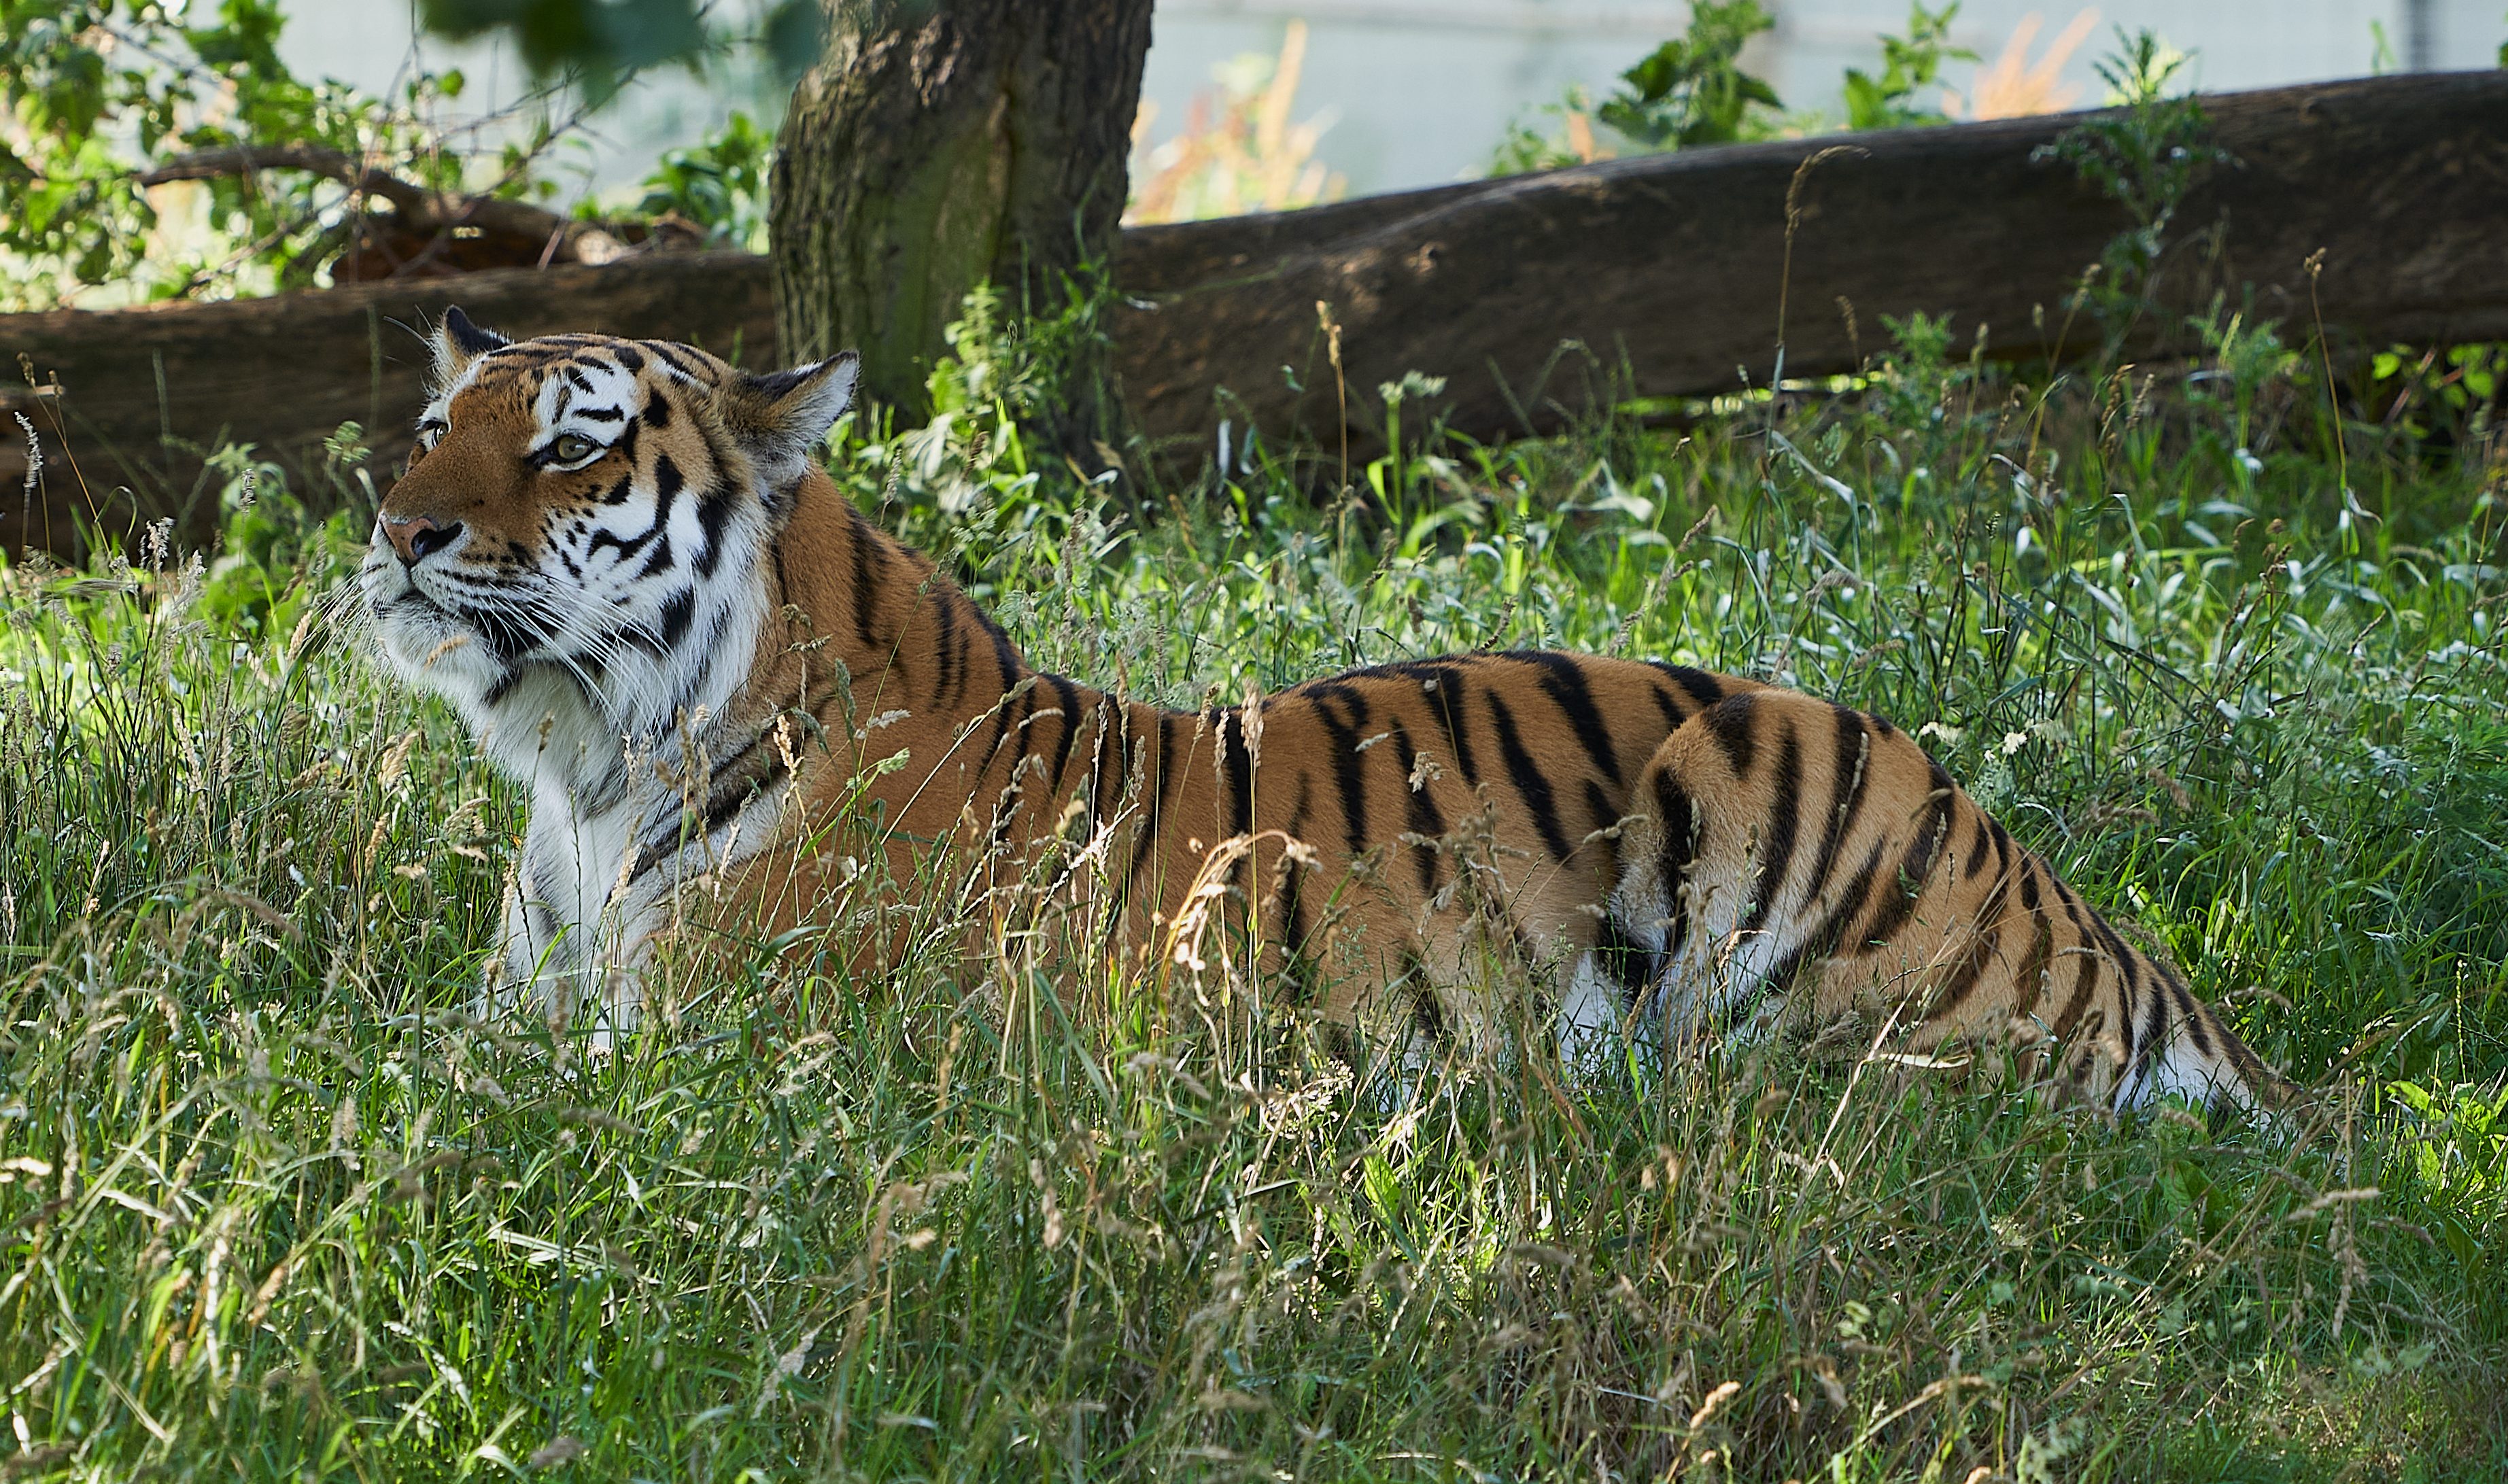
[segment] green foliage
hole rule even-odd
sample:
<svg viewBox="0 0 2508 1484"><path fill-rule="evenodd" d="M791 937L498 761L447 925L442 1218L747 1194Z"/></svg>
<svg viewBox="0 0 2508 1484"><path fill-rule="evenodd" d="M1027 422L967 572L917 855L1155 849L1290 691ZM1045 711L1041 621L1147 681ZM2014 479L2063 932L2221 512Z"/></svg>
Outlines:
<svg viewBox="0 0 2508 1484"><path fill-rule="evenodd" d="M866 463L895 471L887 499L903 499L953 517L1004 499L1014 500L1031 494L1036 484L1018 429L1023 419L1040 414L1052 394L1053 369L1042 339L1025 320L1005 312L998 290L986 282L968 295L960 318L944 328L948 351L927 379L932 413L927 423L864 451Z"/></svg>
<svg viewBox="0 0 2508 1484"><path fill-rule="evenodd" d="M1537 128L1520 116L1510 121L1491 160L1488 172L1493 176L1504 176L1587 163L1575 150L1566 125L1570 118L1590 116L1593 106L1584 87L1571 85L1557 102L1538 105L1536 112L1556 122L1550 130Z"/></svg>
<svg viewBox="0 0 2508 1484"><path fill-rule="evenodd" d="M460 94L460 74L421 74L390 103L334 83L309 84L291 75L275 51L284 21L277 0L221 0L213 23L194 20L196 8L145 0L0 0L0 92L14 124L0 149L0 301L18 309L48 305L77 286L131 280L149 297L265 290L308 281L338 248L350 213L350 192L335 181L294 170L204 180L206 233L176 250L150 250L157 216L134 181L137 172L175 154L243 144L309 146L383 167L424 187L456 184L461 161L438 150L420 117L430 102Z"/></svg>
<svg viewBox="0 0 2508 1484"><path fill-rule="evenodd" d="M1106 295L1101 282L1066 284L1066 303L1051 317L1019 315L990 282L980 283L964 299L961 317L943 329L948 350L925 380L932 416L920 427L901 431L891 428L860 451L865 464L887 470L878 500L955 518L999 504L1031 505L1044 471L1030 463L1030 448L1073 447L1076 443L1060 421L1090 400L1070 390L1084 367L1102 364ZM1098 440L1093 482L1103 483L1121 461L1113 448ZM1068 463L1062 471L1089 478L1092 472Z"/></svg>
<svg viewBox="0 0 2508 1484"><path fill-rule="evenodd" d="M337 507L328 517L314 518L279 464L254 459L250 449L228 445L213 452L207 464L219 487L222 519L215 559L206 565L195 611L218 631L253 638L289 632L318 593L332 589L353 574L372 521L376 494L363 466L367 458L360 427L351 422L326 442L325 504Z"/></svg>
<svg viewBox="0 0 2508 1484"><path fill-rule="evenodd" d="M1906 35L1882 37L1885 69L1877 79L1859 69L1847 70L1844 88L1848 130L1861 130L1948 123L1947 117L1939 111L1918 107L1909 102L1919 89L1935 83L1944 59L1976 60L1975 53L1946 44L1950 26L1960 8L1956 0L1937 13L1929 12L1919 0L1911 0Z"/></svg>
<svg viewBox="0 0 2508 1484"><path fill-rule="evenodd" d="M746 113L734 111L722 129L691 148L667 151L644 182L645 193L636 209L648 218L674 212L702 228L710 238L722 244L762 252L766 246L768 182L774 147L772 132L758 129Z"/></svg>
<svg viewBox="0 0 2508 1484"><path fill-rule="evenodd" d="M1929 435L1943 428L1949 404L1978 379L1979 367L1955 359L1950 315L1934 316L1918 311L1905 317L1881 316L1892 347L1879 357L1882 374L1872 390L1894 426L1920 430Z"/></svg>
<svg viewBox="0 0 2508 1484"><path fill-rule="evenodd" d="M107 60L105 23L119 19L133 28L171 28L161 9L150 4L132 12L106 0L0 0L0 85L21 139L0 139L0 246L92 283L127 274L138 258L136 244L149 223L145 206L127 186L108 139L99 137L99 125L118 124L136 132L144 147L176 131L176 108L190 96L185 80L162 81L146 70Z"/></svg>
<svg viewBox="0 0 2508 1484"><path fill-rule="evenodd" d="M1511 124L1491 161L1491 174L1501 175L1576 164L1609 150L1577 129L1589 116L1634 151L1661 151L1775 136L1781 129L1812 128L1817 118L1782 124L1774 115L1783 106L1769 84L1740 68L1740 55L1751 38L1775 24L1756 0L1710 0L1693 8L1685 35L1667 41L1622 76L1622 85L1598 107L1591 107L1583 89L1571 87L1562 100L1538 110L1566 126L1546 130L1519 119ZM1936 13L1911 2L1906 35L1880 37L1885 66L1879 77L1849 68L1843 81L1849 130L1947 123L1945 116L1913 103L1917 91L1935 82L1945 59L1974 59L1974 54L1946 43L1958 3Z"/></svg>
<svg viewBox="0 0 2508 1484"><path fill-rule="evenodd" d="M2120 50L2094 64L2118 107L2074 128L2038 151L2036 157L2070 165L2083 179L2124 207L2133 223L2105 245L2096 271L2078 299L2106 329L2113 350L2148 306L2151 280L2167 241L2167 230L2188 190L2211 167L2237 164L2231 153L2203 141L2209 121L2194 94L2168 97L2167 89L2188 58L2167 49L2155 33L2145 29L2129 38L2119 28Z"/></svg>
<svg viewBox="0 0 2508 1484"><path fill-rule="evenodd" d="M318 282L377 204L349 183L355 170L376 169L424 191L461 192L476 153L430 122L439 105L462 94L461 73L419 71L391 99L293 76L277 53L283 0L222 0L215 13L165 0L0 0L0 98L8 107L0 141L0 310L47 307L101 285L150 298L256 293ZM430 0L422 18L448 35L513 29L535 66L571 62L570 78L590 104L604 100L638 68L675 59L700 66L731 48L758 45L789 75L813 57L823 30L818 6L795 0L773 9L747 34L707 26L689 0ZM760 245L770 139L744 116L703 144L666 156L646 182L648 210L676 209L726 243ZM498 144L499 169L478 187L494 196L546 202L561 191L540 161L566 128L537 106L523 112L520 133ZM199 167L175 217L162 223L137 178L187 154L243 146L288 155L257 169Z"/></svg>
<svg viewBox="0 0 2508 1484"><path fill-rule="evenodd" d="M2371 19L2370 25L2372 47L2369 71L2371 76L2386 76L2398 70L2400 60L2382 19Z"/></svg>
<svg viewBox="0 0 2508 1484"><path fill-rule="evenodd" d="M469 41L494 31L510 35L525 65L540 77L565 71L577 77L595 98L607 97L642 67L695 57L707 42L698 0L419 0L418 17L425 29L458 41Z"/></svg>
<svg viewBox="0 0 2508 1484"><path fill-rule="evenodd" d="M2480 1234L2496 1231L2508 1218L2508 1084L2496 1083L2487 1087L2464 1083L2431 1089L2406 1080L2389 1084L2388 1094L2418 1134L2412 1149L2412 1171L2423 1189L2448 1193L2447 1215L2453 1218L2441 1227L2452 1253L2470 1267L2484 1262ZM2490 1265L2497 1266L2497 1254L2490 1254Z"/></svg>
<svg viewBox="0 0 2508 1484"><path fill-rule="evenodd" d="M820 0L776 0L754 37L736 38L710 24L706 0L418 0L418 17L424 29L459 41L498 33L511 37L526 66L537 77L569 79L596 104L609 98L639 70L668 64L699 66L728 46L754 42L763 48L785 87L816 61L826 18Z"/></svg>
<svg viewBox="0 0 2508 1484"><path fill-rule="evenodd" d="M1745 136L1752 109L1783 106L1767 83L1738 67L1739 55L1751 37L1774 26L1774 20L1755 0L1699 0L1683 36L1670 39L1622 75L1623 85L1596 110L1600 121L1648 148L1675 149L1732 142Z"/></svg>
<svg viewBox="0 0 2508 1484"><path fill-rule="evenodd" d="M1612 153L1591 130L1597 123L1629 147L1642 152L1724 143L1766 134L1771 127L1765 113L1782 106L1768 83L1741 69L1738 56L1751 38L1775 24L1756 0L1706 0L1692 8L1689 26L1682 36L1668 40L1622 75L1620 86L1596 108L1581 86L1569 88L1561 101L1537 110L1561 122L1561 128L1549 133L1520 119L1511 122L1490 164L1491 174L1502 175L1572 165Z"/></svg>
<svg viewBox="0 0 2508 1484"><path fill-rule="evenodd" d="M2501 391L2508 389L2508 352L2493 344L2445 347L2393 347L2372 356L2370 396L2380 421L2420 439L2453 441L2482 438L2497 425Z"/></svg>
<svg viewBox="0 0 2508 1484"><path fill-rule="evenodd" d="M2169 87L2188 59L2147 29L2129 36L2118 29L2119 50L2093 63L2118 108L2115 116L2076 128L2047 148L2049 157L2075 167L2086 180L2131 211L2139 223L2163 224L2203 166L2229 162L2199 146L2207 120L2194 94L2168 96Z"/></svg>

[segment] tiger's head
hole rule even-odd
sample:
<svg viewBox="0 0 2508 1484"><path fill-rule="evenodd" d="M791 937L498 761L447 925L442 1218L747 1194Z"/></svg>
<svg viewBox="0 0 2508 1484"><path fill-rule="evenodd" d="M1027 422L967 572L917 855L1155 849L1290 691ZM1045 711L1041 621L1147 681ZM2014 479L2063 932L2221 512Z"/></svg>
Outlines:
<svg viewBox="0 0 2508 1484"><path fill-rule="evenodd" d="M433 383L407 469L383 501L358 581L386 663L410 683L452 700L507 772L530 774L556 726L608 753L660 735L682 712L720 708L748 673L765 601L755 564L815 472L812 453L850 402L857 372L853 353L767 376L746 373L685 344L575 334L513 341L479 327L453 308L435 330Z"/></svg>

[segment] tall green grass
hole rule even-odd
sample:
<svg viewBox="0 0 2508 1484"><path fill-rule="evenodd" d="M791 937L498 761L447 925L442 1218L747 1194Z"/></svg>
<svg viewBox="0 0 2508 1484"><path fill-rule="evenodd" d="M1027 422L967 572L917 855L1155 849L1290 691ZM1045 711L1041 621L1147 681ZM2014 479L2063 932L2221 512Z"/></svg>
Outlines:
<svg viewBox="0 0 2508 1484"><path fill-rule="evenodd" d="M2508 1466L2508 1326L2499 1238L2508 1199L2508 676L2502 673L2501 445L2477 408L2436 429L2344 414L2278 343L2230 322L2202 366L2042 384L1952 360L1919 324L1877 375L1827 394L1682 409L1674 430L1621 417L1570 437L1486 450L1421 437L1317 500L1282 450L1232 449L1233 467L1131 508L1027 469L1016 446L844 442L837 470L873 516L944 556L1042 664L1178 704L1445 649L1547 644L1669 657L1781 680L1891 715L2093 899L2141 923L2265 1055L2318 1091L2316 1132L2288 1148L2165 1112L2125 1127L2046 1110L1988 1071L1936 1079L1828 1033L1592 1086L1564 1082L1537 1033L1522 1053L1444 1066L1393 1102L1369 1094L1302 1022L1218 977L1076 978L1053 943L1013 940L961 989L926 966L864 983L804 963L731 978L604 1058L544 1028L471 1016L521 801L484 770L450 717L373 681L317 601L349 560L360 517L315 523L261 469L225 551L75 572L11 567L0 642L0 1470L14 1478L916 1477L2025 1479L2495 1477Z"/></svg>

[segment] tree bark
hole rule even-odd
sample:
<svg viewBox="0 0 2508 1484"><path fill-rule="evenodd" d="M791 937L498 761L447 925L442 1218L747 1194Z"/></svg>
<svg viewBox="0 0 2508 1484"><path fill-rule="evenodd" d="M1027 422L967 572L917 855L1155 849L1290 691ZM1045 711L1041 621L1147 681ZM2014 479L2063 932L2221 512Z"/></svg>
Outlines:
<svg viewBox="0 0 2508 1484"><path fill-rule="evenodd" d="M866 394L913 420L929 412L926 380L969 291L990 280L1011 313L1051 317L1067 306L1066 282L1111 260L1127 188L1127 149L1150 34L1151 0L834 0L825 58L796 89L773 165L771 235L778 316L789 355L805 360L851 348L861 352ZM1085 336L1066 377L1076 399L1054 436L1083 455L1112 426L1101 342Z"/></svg>

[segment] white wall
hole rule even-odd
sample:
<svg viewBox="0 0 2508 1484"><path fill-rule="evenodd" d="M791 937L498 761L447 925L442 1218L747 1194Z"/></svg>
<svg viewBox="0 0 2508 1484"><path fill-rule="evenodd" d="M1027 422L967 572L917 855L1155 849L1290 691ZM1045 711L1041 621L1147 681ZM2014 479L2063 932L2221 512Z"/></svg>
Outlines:
<svg viewBox="0 0 2508 1484"><path fill-rule="evenodd" d="M1436 183L1479 172L1510 121L1557 98L1572 83L1606 92L1615 74L1686 22L1685 0L1160 0L1143 93L1162 106L1154 134L1171 132L1218 64L1246 52L1276 52L1290 18L1305 18L1311 28L1297 118L1334 117L1317 153L1356 193ZM2490 67L2508 31L2508 0L2098 0L2101 23L2065 71L2087 104L2100 95L2089 60L2113 44L2112 27L2150 28L2194 57L2188 74L2212 91L2366 74L2372 61L2371 22L2381 22L2401 62L2421 50L2437 67ZM640 178L659 150L698 139L735 107L774 111L755 71L706 87L675 71L645 84L595 121L591 139L555 157L579 179L618 191ZM1847 66L1877 64L1876 34L1904 26L1905 0L1768 0L1781 23L1751 55L1790 107L1837 110L1838 80ZM295 0L281 50L300 74L336 76L374 91L388 88L413 56L408 0ZM2042 42L2082 8L2082 0L1965 0L1955 37L1991 60L2024 15L2042 15ZM520 68L494 49L425 44L430 66L461 65L471 84L465 110L510 101L521 90ZM1964 87L1973 67L1954 63L1948 81Z"/></svg>
<svg viewBox="0 0 2508 1484"><path fill-rule="evenodd" d="M1317 151L1358 192L1438 183L1479 171L1507 125L1579 82L1602 95L1621 71L1687 21L1683 0L1161 0L1144 90L1162 108L1157 133L1168 131L1217 64L1246 51L1276 51L1289 18L1304 18L1311 28L1298 118L1330 110L1337 120ZM2091 60L2115 46L2114 28L2150 29L2194 57L2185 75L2206 90L2225 91L2368 74L2373 56L2372 21L2382 23L2399 62L2409 66L2417 35L2435 68L2490 68L2508 32L2508 0L2091 0L2101 19L2062 75L2088 107L2101 99ZM1841 114L1839 82L1847 66L1878 67L1878 34L1904 30L1906 0L1762 0L1779 23L1747 56L1791 108ZM2024 16L2041 16L2040 48L2084 6L2084 0L1966 0L1954 23L1954 39L1991 62ZM1964 91L1974 66L1954 62L1945 80Z"/></svg>
<svg viewBox="0 0 2508 1484"><path fill-rule="evenodd" d="M2414 34L2427 36L2436 68L2492 66L2500 41L2508 38L2507 7L2488 0L2086 0L2101 15L2092 40L2076 53L2064 75L2081 86L2086 102L2099 99L2091 60L2115 46L2115 28L2151 29L2194 58L2185 73L2207 91L2228 91L2369 73L2374 53L2372 23L2382 24L2399 65L2409 67ZM1783 0L1779 73L1810 102L1842 69L1873 55L1872 34L1904 26L1905 5L1888 0ZM2035 12L2042 18L2041 42L2085 5L2085 0L1965 0L1955 22L1955 39L1991 60L2022 19Z"/></svg>

